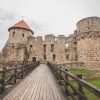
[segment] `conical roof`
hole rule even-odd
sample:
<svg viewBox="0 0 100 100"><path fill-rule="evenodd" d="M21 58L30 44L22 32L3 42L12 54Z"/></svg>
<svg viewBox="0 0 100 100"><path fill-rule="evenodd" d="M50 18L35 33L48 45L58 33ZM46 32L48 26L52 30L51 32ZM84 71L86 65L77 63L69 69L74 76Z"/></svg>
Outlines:
<svg viewBox="0 0 100 100"><path fill-rule="evenodd" d="M13 28L20 28L25 29L31 31L34 35L34 32L32 30L27 24L24 20L22 20L20 21L8 29L8 31Z"/></svg>

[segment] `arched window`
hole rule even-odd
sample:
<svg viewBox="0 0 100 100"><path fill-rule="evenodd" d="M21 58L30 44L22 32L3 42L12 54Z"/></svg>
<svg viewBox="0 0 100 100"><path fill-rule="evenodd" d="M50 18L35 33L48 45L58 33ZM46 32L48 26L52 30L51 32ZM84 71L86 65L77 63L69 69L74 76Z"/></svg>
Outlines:
<svg viewBox="0 0 100 100"><path fill-rule="evenodd" d="M55 38L55 41L57 41L57 38Z"/></svg>
<svg viewBox="0 0 100 100"><path fill-rule="evenodd" d="M65 45L65 48L68 48L69 46L69 44L67 42Z"/></svg>

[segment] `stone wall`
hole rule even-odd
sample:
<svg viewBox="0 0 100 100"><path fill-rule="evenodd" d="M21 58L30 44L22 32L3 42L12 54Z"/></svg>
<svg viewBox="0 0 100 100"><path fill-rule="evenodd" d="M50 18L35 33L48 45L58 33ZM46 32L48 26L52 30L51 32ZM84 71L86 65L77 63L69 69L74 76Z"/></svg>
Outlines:
<svg viewBox="0 0 100 100"><path fill-rule="evenodd" d="M84 62L86 68L89 69L96 69L96 70L100 69L100 18L96 17L91 17L84 19L78 22L77 25L77 31L78 29L77 34L77 47L78 61L80 62Z"/></svg>
<svg viewBox="0 0 100 100"><path fill-rule="evenodd" d="M55 35L51 34L46 35L44 39L40 36L38 36L36 37L31 34L34 34L30 31L26 29L17 28L13 28L9 30L9 37L2 51L0 59L8 61L22 61L26 59L27 61L37 60L41 61L41 63L48 61L59 64L65 64L69 62L76 62L76 61L84 63L84 68L89 69L94 69L98 70L100 69L99 64L100 66L100 18L98 17L90 17L80 20L77 24L77 29L74 31L75 32L67 37L63 35L53 36ZM83 69L83 64L82 67ZM80 65L79 67L81 67Z"/></svg>
<svg viewBox="0 0 100 100"><path fill-rule="evenodd" d="M24 29L16 28L17 29L13 29L15 28L11 29L9 33L9 37L8 41L15 44L19 43L26 42L28 37L31 36L32 36L32 32L28 30Z"/></svg>
<svg viewBox="0 0 100 100"><path fill-rule="evenodd" d="M86 18L85 18L81 20L77 23L77 29L78 33L82 33L92 31L100 31L100 18L98 17L88 17Z"/></svg>

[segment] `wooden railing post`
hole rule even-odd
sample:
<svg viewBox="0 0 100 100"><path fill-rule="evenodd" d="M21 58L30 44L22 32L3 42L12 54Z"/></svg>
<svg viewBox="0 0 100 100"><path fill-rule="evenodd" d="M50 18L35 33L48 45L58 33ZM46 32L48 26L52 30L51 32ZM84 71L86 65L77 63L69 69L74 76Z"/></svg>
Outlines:
<svg viewBox="0 0 100 100"><path fill-rule="evenodd" d="M21 80L23 77L23 67L21 67Z"/></svg>
<svg viewBox="0 0 100 100"><path fill-rule="evenodd" d="M78 90L83 94L84 94L82 85L80 83L76 83L78 84ZM77 74L77 78L82 79L82 75L81 74ZM84 98L83 97L79 95L78 98L78 100L84 100Z"/></svg>
<svg viewBox="0 0 100 100"><path fill-rule="evenodd" d="M59 71L58 69L58 71L60 75L60 82L59 82L61 86L62 84L61 80L62 82L62 76L61 78L62 71ZM61 66L60 67L61 69Z"/></svg>
<svg viewBox="0 0 100 100"><path fill-rule="evenodd" d="M16 78L17 70L15 66L14 72L13 81L14 85L16 82Z"/></svg>
<svg viewBox="0 0 100 100"><path fill-rule="evenodd" d="M25 72L24 70L23 74L25 77L27 71L26 68L27 70L27 65L25 65L24 68Z"/></svg>
<svg viewBox="0 0 100 100"><path fill-rule="evenodd" d="M68 86L68 82L67 84L68 78L68 76L65 72L65 92L68 96L69 95L67 90ZM68 69L65 69L66 72L68 72Z"/></svg>

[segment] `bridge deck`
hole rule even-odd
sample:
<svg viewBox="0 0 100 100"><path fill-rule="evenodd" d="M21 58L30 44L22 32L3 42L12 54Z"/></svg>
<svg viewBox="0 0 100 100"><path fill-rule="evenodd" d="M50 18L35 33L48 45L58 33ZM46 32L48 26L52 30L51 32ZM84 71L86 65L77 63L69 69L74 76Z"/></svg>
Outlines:
<svg viewBox="0 0 100 100"><path fill-rule="evenodd" d="M48 66L47 66L43 64L42 64L39 66L34 70L25 78L21 81L21 83L17 86L10 92L9 93L9 94L5 96L3 100L65 100L65 99L61 91L60 90L58 85L53 74L52 75L51 71Z"/></svg>

